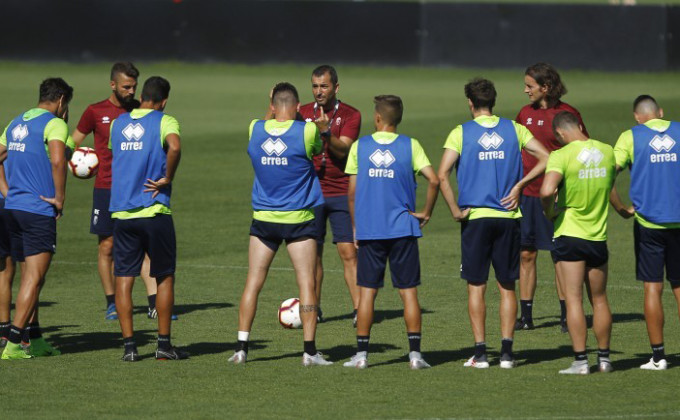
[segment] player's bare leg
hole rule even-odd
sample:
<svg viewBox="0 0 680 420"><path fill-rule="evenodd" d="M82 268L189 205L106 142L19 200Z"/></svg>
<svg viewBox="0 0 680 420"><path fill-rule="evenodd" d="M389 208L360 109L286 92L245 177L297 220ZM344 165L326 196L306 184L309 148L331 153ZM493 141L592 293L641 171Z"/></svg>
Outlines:
<svg viewBox="0 0 680 420"><path fill-rule="evenodd" d="M128 276L122 277L116 276L115 281L116 287L115 292L116 302L115 302L122 334L124 339L127 338L133 337L134 333L133 322L133 312L132 291L134 284L134 277Z"/></svg>
<svg viewBox="0 0 680 420"><path fill-rule="evenodd" d="M586 322L583 306L583 286L586 269L584 261L561 261L557 264L559 273L566 299L567 311L567 320L569 327L569 334L572 341L572 345L574 352L585 352L586 348L586 337L587 333Z"/></svg>
<svg viewBox="0 0 680 420"><path fill-rule="evenodd" d="M564 333L568 332L567 319L566 300L564 290L557 268L557 264L555 264L555 286L559 301L560 301L560 308L561 312L560 317L561 331Z"/></svg>
<svg viewBox="0 0 680 420"><path fill-rule="evenodd" d="M239 309L239 314L238 331L250 332L257 308L257 302L259 294L263 286L270 266L276 253L262 242L259 238L251 235L249 246L249 266L245 285L240 302Z"/></svg>
<svg viewBox="0 0 680 420"><path fill-rule="evenodd" d="M593 328L598 344L598 366L600 372L610 372L613 370L610 359L610 345L612 326L612 317L606 293L607 276L608 268L606 263L599 267L591 268L587 268L586 281L588 296L593 309Z"/></svg>
<svg viewBox="0 0 680 420"><path fill-rule="evenodd" d="M344 277L352 300L354 310L358 310L360 296L359 291L359 287L357 284L357 250L353 243L337 243L338 252L343 264Z"/></svg>
<svg viewBox="0 0 680 420"><path fill-rule="evenodd" d="M664 314L662 300L663 282L644 282L644 313L650 344L654 345L664 342L664 336L663 332L664 324Z"/></svg>
<svg viewBox="0 0 680 420"><path fill-rule="evenodd" d="M321 301L321 294L322 286L324 278L323 255L324 246L321 242L321 244L317 244L317 249L315 265L315 293L317 301L320 307Z"/></svg>
<svg viewBox="0 0 680 420"><path fill-rule="evenodd" d="M156 295L157 293L157 282L155 278L150 275L150 260L148 255L145 255L141 270L140 275L145 285L147 293L147 296Z"/></svg>
<svg viewBox="0 0 680 420"><path fill-rule="evenodd" d="M535 248L522 248L520 252L520 274L519 278L520 298L522 309L521 318L517 321L516 329L533 329L533 323L532 308L537 282L536 263L538 252Z"/></svg>
<svg viewBox="0 0 680 420"><path fill-rule="evenodd" d="M115 305L112 305L115 293L115 279L113 273L113 236L107 236L99 235L98 250L98 270L101 281L102 287L107 298L107 307L106 320L117 320L117 315Z"/></svg>
<svg viewBox="0 0 680 420"><path fill-rule="evenodd" d="M409 344L409 364L411 369L418 369L429 368L430 366L422 357L420 346L421 342L422 315L417 294L417 287L405 289L399 289L399 293L404 306L404 316Z"/></svg>
<svg viewBox="0 0 680 420"><path fill-rule="evenodd" d="M174 275L168 275L163 277L158 278L156 307L158 314L158 335L170 335L171 331L171 319L174 302Z"/></svg>
<svg viewBox="0 0 680 420"><path fill-rule="evenodd" d="M15 270L15 264L9 255L3 260L4 264L4 269L0 273L0 347L4 347L8 338L11 316L11 309L12 287Z"/></svg>
<svg viewBox="0 0 680 420"><path fill-rule="evenodd" d="M370 333L374 317L374 304L378 293L378 289L358 286L360 298L357 313L356 333L357 339L357 353L348 361L342 364L345 367L363 369L368 367L368 350L370 337ZM406 319L406 307L404 314Z"/></svg>
<svg viewBox="0 0 680 420"><path fill-rule="evenodd" d="M513 340L515 328L515 322L517 315L517 302L514 282L503 283L497 282L500 295L500 304L499 308L502 338L501 341L501 355L500 368L514 368L516 364L513 351Z"/></svg>
<svg viewBox="0 0 680 420"><path fill-rule="evenodd" d="M485 298L486 284L480 284L480 285L468 283L468 312L474 339L476 343L485 342L485 329L486 311Z"/></svg>

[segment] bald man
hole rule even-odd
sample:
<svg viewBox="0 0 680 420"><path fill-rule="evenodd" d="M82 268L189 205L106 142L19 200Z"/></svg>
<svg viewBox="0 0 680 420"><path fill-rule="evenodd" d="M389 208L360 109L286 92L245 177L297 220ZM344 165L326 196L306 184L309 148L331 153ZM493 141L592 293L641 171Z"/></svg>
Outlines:
<svg viewBox="0 0 680 420"><path fill-rule="evenodd" d="M633 113L638 125L621 134L614 149L617 173L629 166L631 171L630 196L633 206L625 207L614 189L610 200L617 212L625 218L635 217L634 236L636 263L636 278L644 283L644 311L650 343L653 355L650 361L640 366L643 370L664 370L668 367L665 357L663 330L664 318L662 299L664 269L677 303L680 308L680 185L677 181L680 165L678 158L680 135L680 123L663 120L663 111L652 96L642 95L634 100Z"/></svg>

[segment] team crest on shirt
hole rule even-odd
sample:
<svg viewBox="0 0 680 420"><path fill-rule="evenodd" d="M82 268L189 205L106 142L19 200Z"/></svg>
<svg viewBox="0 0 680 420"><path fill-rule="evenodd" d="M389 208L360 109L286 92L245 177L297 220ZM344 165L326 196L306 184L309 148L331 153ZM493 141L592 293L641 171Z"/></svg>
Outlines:
<svg viewBox="0 0 680 420"><path fill-rule="evenodd" d="M396 160L392 153L388 150L383 151L379 149L373 152L369 158L369 159L377 168L369 168L369 177L379 177L394 178L394 170L387 168L393 164Z"/></svg>
<svg viewBox="0 0 680 420"><path fill-rule="evenodd" d="M121 143L121 150L125 151L128 150L142 150L143 146L143 142L139 140L143 137L145 131L143 127L140 123L129 123L122 131L123 136L129 141Z"/></svg>
<svg viewBox="0 0 680 420"><path fill-rule="evenodd" d="M487 151L481 151L478 156L479 160L485 160L504 159L504 151L500 150L495 150L500 147L504 140L498 133L494 132L490 133L485 133L478 139L478 143Z"/></svg>
<svg viewBox="0 0 680 420"><path fill-rule="evenodd" d="M607 176L607 168L598 168L604 157L603 153L599 149L593 148L583 148L577 157L577 160L582 163L585 169L580 169L578 173L579 179L598 178L602 178Z"/></svg>
<svg viewBox="0 0 680 420"><path fill-rule="evenodd" d="M264 165L288 165L287 157L280 157L287 149L287 145L279 137L274 140L272 138L268 138L261 146L261 147L265 152L268 156L263 156L261 159L261 163Z"/></svg>
<svg viewBox="0 0 680 420"><path fill-rule="evenodd" d="M103 125L104 124L109 124L110 122L110 117L106 116L103 116L101 121Z"/></svg>
<svg viewBox="0 0 680 420"><path fill-rule="evenodd" d="M657 135L651 140L649 144L657 153L650 154L650 163L673 162L677 162L677 153L670 153L676 144L675 140L665 133L663 136Z"/></svg>

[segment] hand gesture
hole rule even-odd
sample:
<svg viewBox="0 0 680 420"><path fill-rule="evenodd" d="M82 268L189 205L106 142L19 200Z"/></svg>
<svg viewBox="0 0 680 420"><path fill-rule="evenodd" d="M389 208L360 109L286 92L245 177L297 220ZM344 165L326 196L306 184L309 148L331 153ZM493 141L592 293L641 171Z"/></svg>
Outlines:
<svg viewBox="0 0 680 420"><path fill-rule="evenodd" d="M318 118L314 121L320 133L325 133L329 131L330 129L330 121L328 115L326 115L323 109L320 105L319 110L320 108L320 114Z"/></svg>
<svg viewBox="0 0 680 420"><path fill-rule="evenodd" d="M507 196L501 199L500 203L508 210L511 211L515 210L519 206L519 202L521 193L521 189L516 185L515 185Z"/></svg>
<svg viewBox="0 0 680 420"><path fill-rule="evenodd" d="M429 221L431 216L427 215L423 212L413 212L409 211L409 214L417 219L418 219L420 228L423 228Z"/></svg>
<svg viewBox="0 0 680 420"><path fill-rule="evenodd" d="M161 188L167 187L172 182L164 176L156 181L147 178L147 182L143 185L148 188L142 191L145 192L153 192L152 198L155 198L159 193Z"/></svg>
<svg viewBox="0 0 680 420"><path fill-rule="evenodd" d="M456 222L461 222L466 219L468 218L470 212L470 208L467 208L453 214L453 216Z"/></svg>
<svg viewBox="0 0 680 420"><path fill-rule="evenodd" d="M48 198L41 195L40 198L41 199L46 202L54 206L56 213L57 213L56 217L57 221L62 215L63 211L63 199L59 201L56 197L54 198Z"/></svg>
<svg viewBox="0 0 680 420"><path fill-rule="evenodd" d="M635 211L633 206L629 206L631 207L623 207L618 210L617 211L619 215L625 219L629 219L635 215Z"/></svg>

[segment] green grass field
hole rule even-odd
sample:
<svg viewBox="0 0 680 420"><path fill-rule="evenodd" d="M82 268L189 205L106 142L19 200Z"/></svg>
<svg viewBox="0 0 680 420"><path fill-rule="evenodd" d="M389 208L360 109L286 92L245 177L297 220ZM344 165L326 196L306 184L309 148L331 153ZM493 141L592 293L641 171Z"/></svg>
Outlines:
<svg viewBox="0 0 680 420"><path fill-rule="evenodd" d="M173 341L193 353L190 361L161 363L154 360L155 324L144 315L146 301L141 280L135 292L137 341L145 359L132 365L121 362L122 348L118 323L104 320L104 298L96 269L97 239L88 233L92 183L69 177L65 214L59 225L58 248L42 297L41 319L47 338L63 350L60 357L0 363L0 398L5 418L341 418L451 418L562 419L677 418L680 414L676 395L680 372L680 329L671 292L666 295L667 313L666 346L672 368L665 372L644 372L636 367L651 357L642 312L642 288L635 278L631 223L610 215L610 300L615 317L611 349L616 372L575 378L556 374L572 361L569 337L560 333L550 256L540 254L538 291L535 303L536 330L517 333L514 341L520 366L509 371L498 369L500 342L497 289L489 287L487 330L492 367L485 371L469 371L461 365L470 355L473 341L467 316L465 283L459 278L460 250L459 229L440 200L420 242L422 263L423 352L433 369L411 372L405 360L408 349L398 295L390 286L380 293L377 303L377 319L371 338L370 370L357 371L335 366L308 369L301 366L302 332L281 329L275 314L281 301L297 295L293 272L284 250L276 258L260 300L247 367L226 364L236 340L238 304L246 273L252 173L246 153L248 123L264 114L270 88L277 81L287 80L298 86L304 102L310 101L309 66L243 66L140 63L142 79L159 73L173 83L167 113L177 117L182 127L183 157L175 183L173 207L178 243L176 310L181 319L173 324ZM401 94L406 106L401 132L419 138L436 168L448 131L469 118L462 84L478 74L494 80L498 91L497 115L513 118L525 102L522 71L340 67L340 98L360 109L364 116L362 135L372 131L372 96L383 93ZM633 125L631 102L638 94L649 93L659 99L669 119L680 119L677 73L631 74L565 72L563 76L570 91L564 100L578 107L593 137L613 144L620 132ZM0 74L6 82L0 100L1 124L36 104L38 82L49 76L62 76L76 88L71 108L72 129L87 105L107 97L109 64L89 65L0 63ZM324 260L327 271L322 303L327 322L320 325L317 338L318 348L338 363L348 359L356 349L350 302L342 278L340 261L329 242ZM627 173L616 183L627 192ZM591 333L589 347L596 348Z"/></svg>

